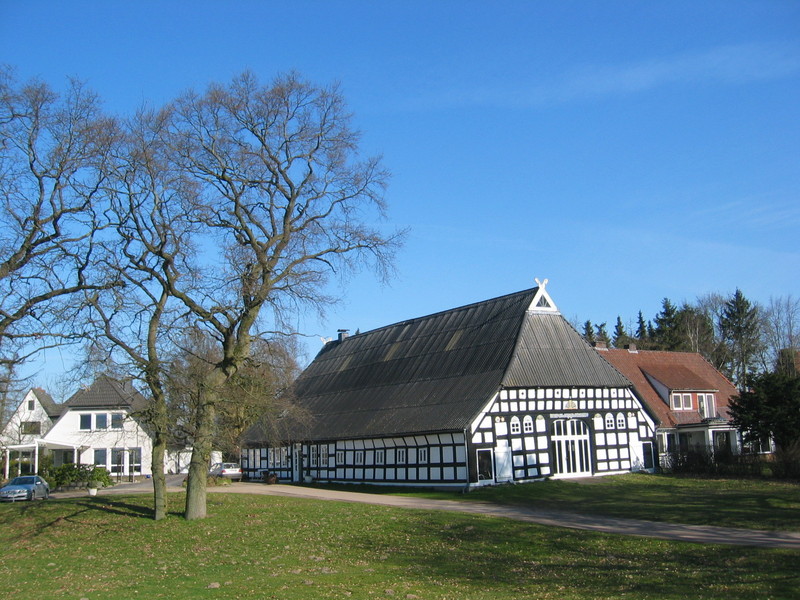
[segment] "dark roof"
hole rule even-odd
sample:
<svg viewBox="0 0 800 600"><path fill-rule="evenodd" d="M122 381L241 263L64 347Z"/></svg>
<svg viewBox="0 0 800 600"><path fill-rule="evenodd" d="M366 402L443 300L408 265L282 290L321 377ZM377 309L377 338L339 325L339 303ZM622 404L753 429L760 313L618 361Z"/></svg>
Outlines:
<svg viewBox="0 0 800 600"><path fill-rule="evenodd" d="M464 430L501 386L630 386L630 382L597 355L559 313L528 312L538 288L520 292L384 327L327 344L296 382L296 401L315 417L308 439L350 438Z"/></svg>
<svg viewBox="0 0 800 600"><path fill-rule="evenodd" d="M146 406L147 400L133 386L130 381L121 382L106 376L101 376L88 387L80 390L63 404L65 409L70 408L74 409L83 408L123 408L133 411L141 410Z"/></svg>
<svg viewBox="0 0 800 600"><path fill-rule="evenodd" d="M738 393L734 385L698 353L617 349L609 349L598 352L607 360L632 381L639 396L662 427L672 427L682 424L698 424L704 419L697 410L689 411L673 411L649 380L648 375L671 390L706 392L714 392L717 412L724 419L729 419L728 406L729 400Z"/></svg>
<svg viewBox="0 0 800 600"><path fill-rule="evenodd" d="M62 413L62 406L55 403L51 396L42 388L32 388L32 390L36 396L40 404L51 419L57 418Z"/></svg>

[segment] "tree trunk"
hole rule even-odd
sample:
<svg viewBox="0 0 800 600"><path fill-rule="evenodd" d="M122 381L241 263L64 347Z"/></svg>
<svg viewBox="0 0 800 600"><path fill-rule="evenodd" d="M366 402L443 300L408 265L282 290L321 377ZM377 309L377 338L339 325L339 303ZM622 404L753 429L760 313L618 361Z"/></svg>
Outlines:
<svg viewBox="0 0 800 600"><path fill-rule="evenodd" d="M154 520L160 520L166 517L167 513L166 479L165 474L164 467L166 448L166 438L160 431L156 431L154 438L151 466L154 495Z"/></svg>
<svg viewBox="0 0 800 600"><path fill-rule="evenodd" d="M212 438L215 415L216 411L214 402L216 395L212 398L205 397L208 393L204 393L197 411L197 419L192 454L190 462L187 485L186 501L184 517L188 520L201 519L207 517L206 492L210 457L212 449Z"/></svg>

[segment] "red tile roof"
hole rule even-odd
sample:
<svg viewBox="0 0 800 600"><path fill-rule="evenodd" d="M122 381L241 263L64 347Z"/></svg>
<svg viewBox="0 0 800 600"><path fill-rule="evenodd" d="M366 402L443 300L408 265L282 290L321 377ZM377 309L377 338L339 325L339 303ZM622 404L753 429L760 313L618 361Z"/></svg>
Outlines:
<svg viewBox="0 0 800 600"><path fill-rule="evenodd" d="M703 418L697 410L697 404L693 403L694 411L673 411L661 396L645 374L661 383L670 390L705 392L715 392L715 402L718 415L724 419L729 420L728 405L731 398L739 394L732 383L699 354L695 353L617 349L599 350L599 354L609 362L632 382L637 392L661 427L672 427L683 424L700 423Z"/></svg>

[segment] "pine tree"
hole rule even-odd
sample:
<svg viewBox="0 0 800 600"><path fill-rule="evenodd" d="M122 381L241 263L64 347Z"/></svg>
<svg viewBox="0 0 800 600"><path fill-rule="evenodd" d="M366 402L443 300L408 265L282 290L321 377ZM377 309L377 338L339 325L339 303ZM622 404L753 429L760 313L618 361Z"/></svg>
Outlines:
<svg viewBox="0 0 800 600"><path fill-rule="evenodd" d="M681 345L680 334L678 324L678 312L676 307L668 298L664 298L662 302L662 311L655 316L655 342L658 350L675 351L679 350Z"/></svg>
<svg viewBox="0 0 800 600"><path fill-rule="evenodd" d="M636 336L637 340L641 342L646 342L648 337L647 325L643 317L641 309L638 313L637 329Z"/></svg>
<svg viewBox="0 0 800 600"><path fill-rule="evenodd" d="M594 343L596 340L594 332L594 329L590 320L588 320L584 323L583 332L583 336L585 340L589 343Z"/></svg>
<svg viewBox="0 0 800 600"><path fill-rule="evenodd" d="M627 333L624 326L620 316L618 315L614 330L613 339L613 345L617 348L621 348L630 343L630 337Z"/></svg>
<svg viewBox="0 0 800 600"><path fill-rule="evenodd" d="M761 345L758 307L751 304L737 287L734 294L726 302L721 315L719 324L723 339L729 350L729 371L734 381L742 390L745 386L745 382L753 360L759 350Z"/></svg>
<svg viewBox="0 0 800 600"><path fill-rule="evenodd" d="M607 346L609 346L611 342L610 338L606 329L606 323L604 322L595 326L596 330L596 341L604 343Z"/></svg>

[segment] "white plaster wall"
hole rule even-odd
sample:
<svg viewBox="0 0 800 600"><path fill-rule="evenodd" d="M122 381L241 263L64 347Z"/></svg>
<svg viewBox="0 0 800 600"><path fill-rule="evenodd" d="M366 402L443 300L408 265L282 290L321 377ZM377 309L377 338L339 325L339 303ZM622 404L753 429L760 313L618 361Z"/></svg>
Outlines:
<svg viewBox="0 0 800 600"><path fill-rule="evenodd" d="M150 438L134 419L128 417L124 419L122 429L111 429L111 414L123 412L118 410L70 410L57 421L46 437L47 440L86 447L79 454L79 463L84 464L94 464L94 449L104 448L108 450L107 460L110 467L111 448L122 448L126 449L137 448L142 448L141 467L142 475L151 474L152 442ZM92 414L92 425L96 424L94 416L99 413L108 415L108 428L101 430L80 430L80 414Z"/></svg>
<svg viewBox="0 0 800 600"><path fill-rule="evenodd" d="M39 402L34 390L30 390L26 395L14 413L0 436L0 443L5 445L24 444L33 443L34 439L39 438L43 438L52 427L52 422L44 409ZM21 434L21 424L30 421L36 421L41 423L41 432L37 435L34 434L26 435ZM34 411L28 411L28 400L34 400Z"/></svg>

